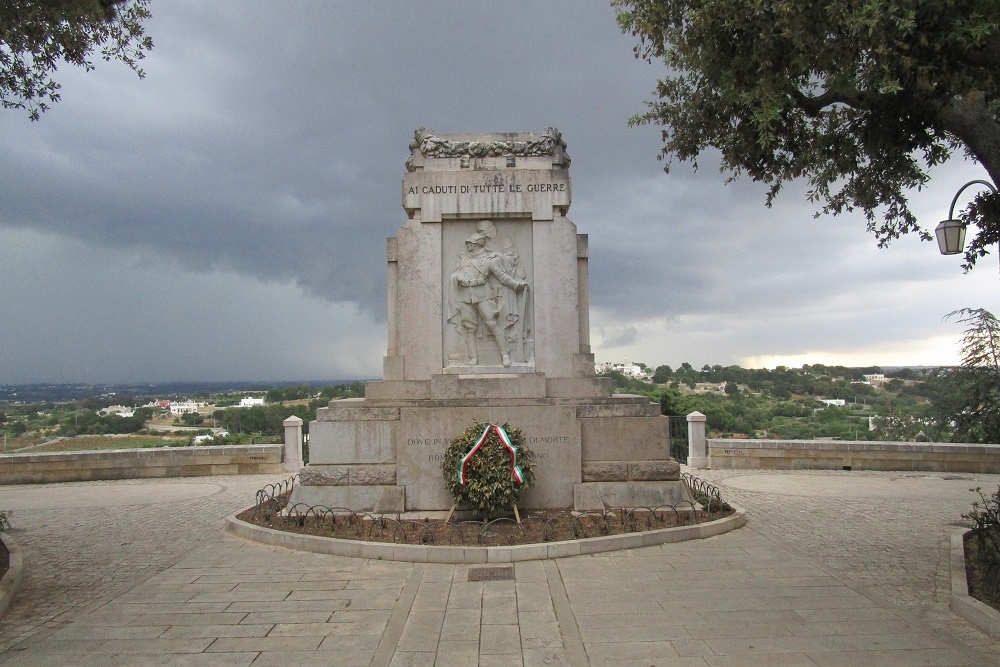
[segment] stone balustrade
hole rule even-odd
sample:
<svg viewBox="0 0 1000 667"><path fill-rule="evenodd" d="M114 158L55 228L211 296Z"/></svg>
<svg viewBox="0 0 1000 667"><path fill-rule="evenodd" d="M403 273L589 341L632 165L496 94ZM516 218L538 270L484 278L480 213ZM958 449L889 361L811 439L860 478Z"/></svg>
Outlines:
<svg viewBox="0 0 1000 667"><path fill-rule="evenodd" d="M702 459L702 465L692 466L716 469L815 469L841 470L883 470L967 473L1000 473L1000 445L953 443L818 440L706 439L707 459Z"/></svg>
<svg viewBox="0 0 1000 667"><path fill-rule="evenodd" d="M42 483L118 479L243 474L279 474L283 472L283 444L262 444L255 445L202 446L50 453L25 453L0 455L0 484Z"/></svg>

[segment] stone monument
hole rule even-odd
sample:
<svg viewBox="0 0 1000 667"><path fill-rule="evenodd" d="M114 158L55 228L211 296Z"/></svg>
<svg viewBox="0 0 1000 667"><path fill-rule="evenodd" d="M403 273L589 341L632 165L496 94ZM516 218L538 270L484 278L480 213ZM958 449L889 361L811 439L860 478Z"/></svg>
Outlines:
<svg viewBox="0 0 1000 667"><path fill-rule="evenodd" d="M446 445L476 419L520 427L535 456L536 483L520 497L525 509L655 506L689 498L679 478L679 466L669 455L668 419L646 397L613 395L610 378L596 377L589 340L588 241L566 216L571 203L570 160L560 132L438 135L425 127L415 131L402 185L402 202L408 218L388 244L388 345L382 381L366 383L366 398L331 401L310 424L310 462L302 471L292 502L379 512L447 510L452 504L439 467Z"/></svg>

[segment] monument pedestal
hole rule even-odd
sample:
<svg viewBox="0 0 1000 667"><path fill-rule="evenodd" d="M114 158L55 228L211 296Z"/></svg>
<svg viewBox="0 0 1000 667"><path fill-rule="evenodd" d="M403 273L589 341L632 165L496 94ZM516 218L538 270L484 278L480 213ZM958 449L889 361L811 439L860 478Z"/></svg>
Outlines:
<svg viewBox="0 0 1000 667"><path fill-rule="evenodd" d="M461 434L473 421L507 423L523 431L527 445L535 454L536 483L522 494L521 506L526 509L593 509L674 504L690 498L679 479L679 464L669 457L668 419L659 414L659 406L642 396L610 395L608 378L582 378L575 382L553 382L553 389L578 388L583 395L552 395L542 373L526 375L439 375L426 382L373 382L366 384L366 394L377 398L335 400L319 412L310 430L310 464L302 472L292 502L379 512L448 510L453 502L446 489L440 462L451 439Z"/></svg>
<svg viewBox="0 0 1000 667"><path fill-rule="evenodd" d="M384 363L384 381L366 383L366 398L332 401L310 425L310 461L293 493L292 502L382 512L448 510L452 505L440 466L445 448L475 420L520 427L535 458L535 484L523 492L520 503L525 509L585 509L672 504L691 498L679 478L679 465L669 457L668 419L644 396L612 396L610 378L596 378L589 340L588 242L566 216L570 203L569 159L559 132L437 136L425 128L416 131L403 183L403 204L408 219L388 244L388 348Z"/></svg>

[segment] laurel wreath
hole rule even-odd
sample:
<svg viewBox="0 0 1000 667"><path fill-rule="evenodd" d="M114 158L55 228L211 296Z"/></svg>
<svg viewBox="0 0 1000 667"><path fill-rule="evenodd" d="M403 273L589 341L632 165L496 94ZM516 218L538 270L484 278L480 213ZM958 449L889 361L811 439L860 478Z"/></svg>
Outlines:
<svg viewBox="0 0 1000 667"><path fill-rule="evenodd" d="M502 434L490 424L476 420L462 434L452 440L443 455L442 470L448 490L457 506L469 508L479 514L489 517L511 509L517 504L521 491L531 486L534 480L533 453L526 445L522 431L505 423L500 427ZM508 443L504 443L503 435L507 436Z"/></svg>

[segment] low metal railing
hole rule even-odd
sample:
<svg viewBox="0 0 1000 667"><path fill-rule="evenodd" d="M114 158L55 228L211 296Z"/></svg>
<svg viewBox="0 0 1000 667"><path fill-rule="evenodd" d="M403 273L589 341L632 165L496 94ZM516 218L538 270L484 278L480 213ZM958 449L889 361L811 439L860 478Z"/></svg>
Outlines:
<svg viewBox="0 0 1000 667"><path fill-rule="evenodd" d="M452 546L509 546L624 534L703 523L728 515L734 509L723 501L718 488L686 472L681 478L695 500L654 507L608 508L597 511L547 511L528 514L519 521L507 516L481 520L439 520L392 517L341 507L290 503L290 497L296 483L296 476L257 491L255 506L241 514L241 518L255 524L292 532L323 535L337 538L405 544Z"/></svg>

